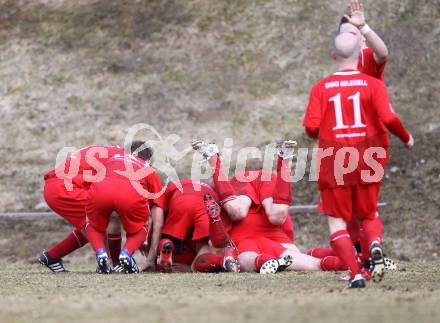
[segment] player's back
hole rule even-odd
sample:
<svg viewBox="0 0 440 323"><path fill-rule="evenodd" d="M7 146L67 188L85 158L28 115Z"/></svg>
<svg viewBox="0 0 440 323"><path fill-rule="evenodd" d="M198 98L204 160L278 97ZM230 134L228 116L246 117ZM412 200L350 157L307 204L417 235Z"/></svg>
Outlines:
<svg viewBox="0 0 440 323"><path fill-rule="evenodd" d="M210 194L218 204L219 203L219 199L218 195L210 185L196 180L190 179L185 179L177 183L169 183L166 188L164 193L161 197L160 201L158 201L158 205L162 207L164 210L168 210L169 204L173 197L184 196L196 196L203 198L206 194Z"/></svg>
<svg viewBox="0 0 440 323"><path fill-rule="evenodd" d="M114 156L120 154L124 154L124 151L118 145L98 146L88 146L80 149L71 155L60 165L57 168L50 171L45 175L45 178L56 177L54 176L62 175L62 177L68 177L70 178L79 177L82 179L76 181L84 181L83 174L87 171L89 172L91 177L95 176L100 169L104 169L104 165Z"/></svg>
<svg viewBox="0 0 440 323"><path fill-rule="evenodd" d="M133 181L144 183L146 182L146 178L155 172L149 163L133 155L125 154L118 154L109 159L105 165L106 169L106 178Z"/></svg>
<svg viewBox="0 0 440 323"><path fill-rule="evenodd" d="M350 146L362 149L379 146L380 147L388 146L389 142L385 126L381 121L377 109L377 101L384 100L388 100L388 96L383 94L382 90L384 86L382 82L372 77L357 71L342 71L337 72L315 84L314 89L316 93L316 100L319 100L320 116L319 133L320 147L324 148L331 147L345 147Z"/></svg>

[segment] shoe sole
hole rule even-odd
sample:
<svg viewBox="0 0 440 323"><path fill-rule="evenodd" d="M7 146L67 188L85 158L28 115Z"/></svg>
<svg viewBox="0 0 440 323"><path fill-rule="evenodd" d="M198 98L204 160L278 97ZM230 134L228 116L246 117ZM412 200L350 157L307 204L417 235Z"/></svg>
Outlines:
<svg viewBox="0 0 440 323"><path fill-rule="evenodd" d="M373 266L371 274L372 281L376 283L377 283L382 281L385 274L385 265L382 248L378 247L373 247L370 253L371 255Z"/></svg>
<svg viewBox="0 0 440 323"><path fill-rule="evenodd" d="M395 262L389 258L384 258L385 268L385 270L390 271L395 271L397 270L397 266Z"/></svg>
<svg viewBox="0 0 440 323"><path fill-rule="evenodd" d="M273 259L266 261L260 269L260 274L272 274L286 270L293 262L293 258L290 254L286 256L280 257L276 259Z"/></svg>
<svg viewBox="0 0 440 323"><path fill-rule="evenodd" d="M293 257L290 255L286 255L288 256L284 256L277 259L279 265L278 268L278 272L279 272L286 270L291 264L292 266L293 261Z"/></svg>
<svg viewBox="0 0 440 323"><path fill-rule="evenodd" d="M279 265L277 260L276 259L272 259L265 262L260 269L259 273L262 274L274 274L278 271L278 267Z"/></svg>

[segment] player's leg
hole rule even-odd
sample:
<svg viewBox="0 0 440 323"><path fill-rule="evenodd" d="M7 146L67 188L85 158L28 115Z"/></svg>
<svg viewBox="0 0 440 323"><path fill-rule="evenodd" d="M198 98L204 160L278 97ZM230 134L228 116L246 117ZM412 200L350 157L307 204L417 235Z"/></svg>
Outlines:
<svg viewBox="0 0 440 323"><path fill-rule="evenodd" d="M112 261L113 267L113 271L118 272L123 272L124 270L119 262L119 255L121 251L122 239L122 232L121 234L122 225L119 216L116 212L113 212L110 217L109 224L107 228L107 237L109 254Z"/></svg>
<svg viewBox="0 0 440 323"><path fill-rule="evenodd" d="M356 213L362 220L361 224L364 237L363 242L363 249L369 251L370 265L371 275L374 282L378 282L383 279L385 272L385 262L382 241L382 223L379 217L377 210L378 195L380 188L379 182L374 184L364 185L358 185L356 188L356 201L355 205L356 209Z"/></svg>
<svg viewBox="0 0 440 323"><path fill-rule="evenodd" d="M252 203L250 198L239 192L236 192L223 168L217 145L212 143L207 144L201 140L196 140L192 142L193 149L199 152L209 163L213 169L213 173L212 177L215 190L219 195L221 204L232 220L239 220L245 218Z"/></svg>
<svg viewBox="0 0 440 323"><path fill-rule="evenodd" d="M127 187L124 194L120 194L115 200L115 209L121 220L124 230L126 233L126 241L119 255L119 263L126 269L127 273L138 273L139 269L133 256L134 252L145 242L147 235L147 230L146 225L149 215L148 201L134 191L131 187Z"/></svg>
<svg viewBox="0 0 440 323"><path fill-rule="evenodd" d="M223 259L224 266L226 271L231 272L235 272L239 271L238 258L238 251L235 245L229 236L221 218L221 208L209 194L204 196L204 201L208 216L209 220L209 236L212 244L215 248L223 250L224 260Z"/></svg>
<svg viewBox="0 0 440 323"><path fill-rule="evenodd" d="M135 231L126 231L126 242L120 253L119 257L119 261L121 265L125 268L127 273L138 273L139 269L133 256L134 252L141 246L146 239L147 234L147 230L145 226L142 226L139 230Z"/></svg>
<svg viewBox="0 0 440 323"><path fill-rule="evenodd" d="M282 243L281 245L286 248L284 255L291 255L294 260L293 264L286 270L303 271L316 271L320 270L325 271L344 271L348 269L346 265L340 258L336 256L331 248L332 254L326 255L322 257L315 257L311 255L301 253L299 249L293 244L288 244Z"/></svg>
<svg viewBox="0 0 440 323"><path fill-rule="evenodd" d="M65 237L65 238L41 253L38 259L41 264L44 265L54 272L67 272L63 264L62 258L85 245L88 241L85 235L84 227L86 220L85 210L84 209L87 202L87 191L81 188L75 187L73 192L66 191L61 180L55 179L46 180L44 190L44 196L47 203L51 209L62 217L76 228L76 229Z"/></svg>
<svg viewBox="0 0 440 323"><path fill-rule="evenodd" d="M105 232L108 226L110 216L114 210L113 201L111 194L114 190L109 186L99 184L99 185L93 183L89 190L89 201L86 207L86 212L89 223L86 226L86 235L96 255L97 266L96 271L98 273L107 274L111 273L110 260L106 250L105 241Z"/></svg>
<svg viewBox="0 0 440 323"><path fill-rule="evenodd" d="M239 267L238 262L235 258L233 254L233 250L228 248L220 249L215 248L209 244L207 239L197 241L196 247L198 251L192 265L192 270L195 272L239 272Z"/></svg>
<svg viewBox="0 0 440 323"><path fill-rule="evenodd" d="M197 254L192 264L192 268L193 272L217 272L224 271L223 262L223 255L216 252L217 250L208 244L208 239L203 239L196 242Z"/></svg>
<svg viewBox="0 0 440 323"><path fill-rule="evenodd" d="M242 251L238 257L241 271L246 272L258 272L262 274L269 274L284 271L292 264L292 257L289 255L281 255L287 248L282 247L281 244L273 242L268 239L261 237L257 237L259 238L245 239L239 242L238 249Z"/></svg>
<svg viewBox="0 0 440 323"><path fill-rule="evenodd" d="M328 215L328 219L330 235L330 245L337 255L349 268L350 279L348 287L351 288L361 288L365 287L365 280L361 273L361 267L357 260L355 251L349 234L347 230L347 222L351 220L353 211L353 189L350 187L341 187L343 188L322 189L321 192L322 205L324 213Z"/></svg>
<svg viewBox="0 0 440 323"><path fill-rule="evenodd" d="M95 251L97 264L96 273L107 274L111 273L110 260L106 251L105 244L105 229L103 230L96 227L91 223L86 226L87 237L91 244L94 251Z"/></svg>
<svg viewBox="0 0 440 323"><path fill-rule="evenodd" d="M347 231L346 227L346 223L344 219L329 216L328 220L330 232L330 244L338 257L348 266L349 273L350 277L349 288L361 288L365 287L365 280L361 274L361 267L356 258L356 254L354 249L352 243L350 236Z"/></svg>
<svg viewBox="0 0 440 323"><path fill-rule="evenodd" d="M193 149L197 151L208 161L214 171L212 176L215 189L219 193L222 204L223 203L236 197L235 192L233 188L228 179L228 177L223 168L221 160L219 154L219 150L216 144L212 143L206 143L201 140L194 140L192 144Z"/></svg>
<svg viewBox="0 0 440 323"><path fill-rule="evenodd" d="M291 176L291 171L292 159L294 155L293 150L296 145L296 141L285 141L277 143L277 150L278 154L277 163L277 172L275 180L275 189L270 185L262 185L260 195L264 209L271 223L275 225L283 225L289 216L289 208L292 203L292 188L290 180ZM288 233L292 240L294 235L292 226L292 232ZM265 188L267 186L267 193Z"/></svg>

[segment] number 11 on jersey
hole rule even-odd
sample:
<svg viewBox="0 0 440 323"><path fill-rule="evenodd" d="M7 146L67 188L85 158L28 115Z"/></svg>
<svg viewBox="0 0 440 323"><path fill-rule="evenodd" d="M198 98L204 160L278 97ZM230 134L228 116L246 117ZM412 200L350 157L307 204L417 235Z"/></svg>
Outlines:
<svg viewBox="0 0 440 323"><path fill-rule="evenodd" d="M355 92L357 93L347 98L353 101L354 117L354 124L350 126L344 124L342 107L341 98L341 94L339 93L328 100L334 103L335 110L336 126L332 129L335 130L345 129L352 128L363 128L367 126L362 122L361 108L360 103L360 92Z"/></svg>

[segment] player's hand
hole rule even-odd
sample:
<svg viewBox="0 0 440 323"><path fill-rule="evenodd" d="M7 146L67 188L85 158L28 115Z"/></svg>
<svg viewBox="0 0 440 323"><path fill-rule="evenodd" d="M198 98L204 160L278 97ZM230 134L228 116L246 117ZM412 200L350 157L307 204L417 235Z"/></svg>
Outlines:
<svg viewBox="0 0 440 323"><path fill-rule="evenodd" d="M348 15L344 15L345 18L353 25L359 28L362 28L366 23L364 12L363 3L358 0L350 0L349 3L349 10L350 14Z"/></svg>
<svg viewBox="0 0 440 323"><path fill-rule="evenodd" d="M148 251L148 245L145 241L139 248L140 253L144 256L147 257Z"/></svg>
<svg viewBox="0 0 440 323"><path fill-rule="evenodd" d="M142 272L149 271L154 271L156 267L156 263L154 259L151 259L147 257L146 262L143 266L141 270Z"/></svg>
<svg viewBox="0 0 440 323"><path fill-rule="evenodd" d="M406 144L405 142L405 147L409 149L411 149L414 145L414 139L412 135L410 133L410 138Z"/></svg>

